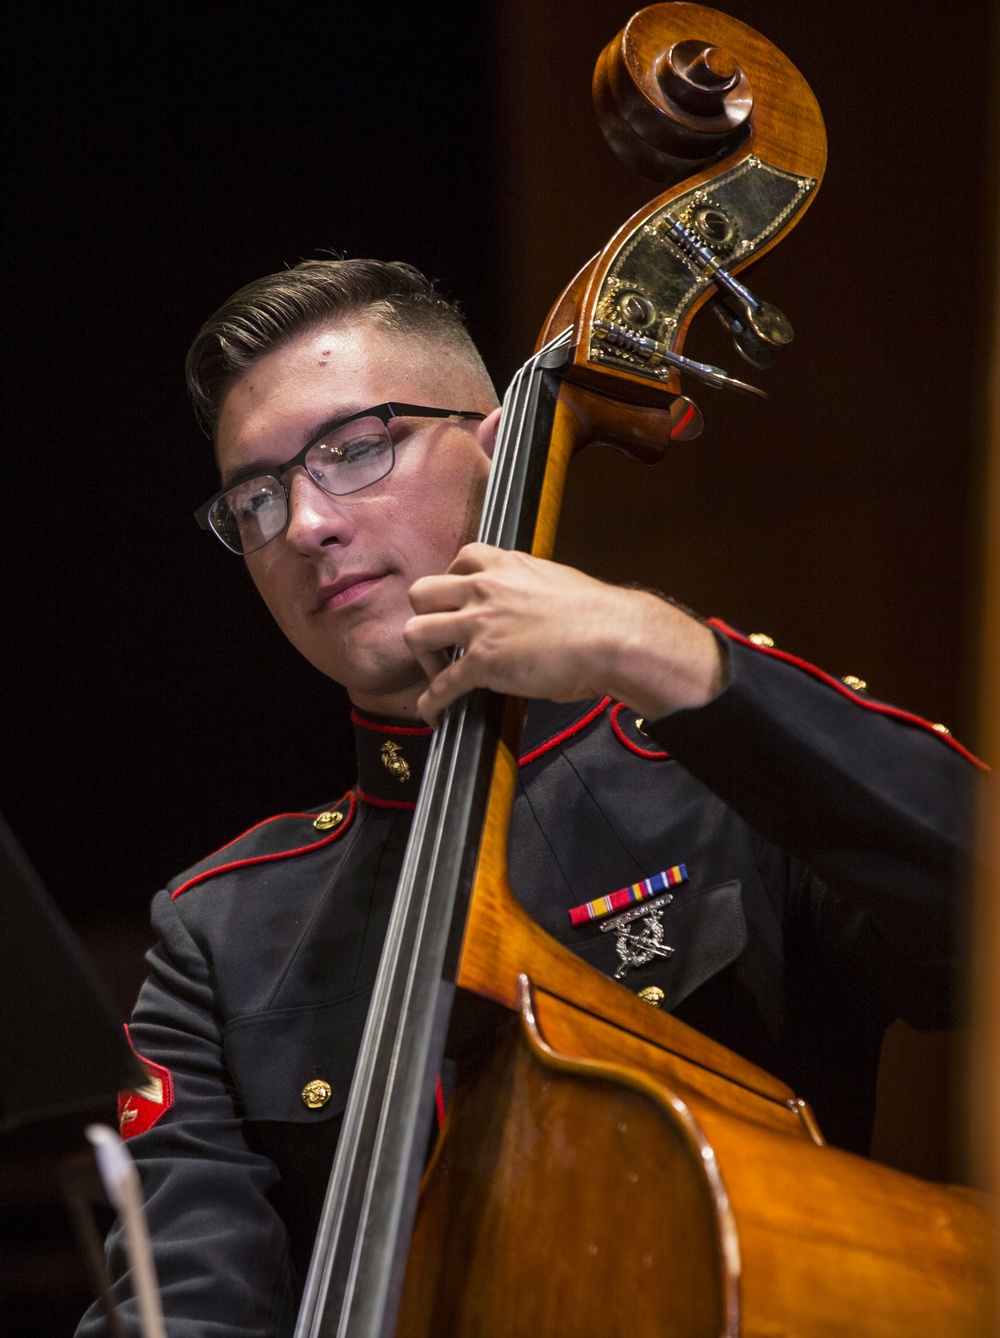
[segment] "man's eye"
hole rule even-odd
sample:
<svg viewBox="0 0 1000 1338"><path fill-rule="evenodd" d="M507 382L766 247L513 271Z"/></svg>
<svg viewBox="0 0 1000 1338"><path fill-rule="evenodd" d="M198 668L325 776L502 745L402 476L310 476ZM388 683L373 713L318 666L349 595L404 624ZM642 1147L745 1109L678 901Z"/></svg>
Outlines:
<svg viewBox="0 0 1000 1338"><path fill-rule="evenodd" d="M383 434L378 432L364 432L335 443L329 442L319 443L310 454L307 464L310 473L317 482L321 482L335 470L348 466L366 464L381 453L385 443Z"/></svg>
<svg viewBox="0 0 1000 1338"><path fill-rule="evenodd" d="M238 498L236 509L241 519L250 519L258 516L275 505L277 500L275 492L268 488L261 488Z"/></svg>
<svg viewBox="0 0 1000 1338"><path fill-rule="evenodd" d="M367 460L381 449L384 443L382 436L365 436L346 443L341 447L342 459L347 464L359 463Z"/></svg>

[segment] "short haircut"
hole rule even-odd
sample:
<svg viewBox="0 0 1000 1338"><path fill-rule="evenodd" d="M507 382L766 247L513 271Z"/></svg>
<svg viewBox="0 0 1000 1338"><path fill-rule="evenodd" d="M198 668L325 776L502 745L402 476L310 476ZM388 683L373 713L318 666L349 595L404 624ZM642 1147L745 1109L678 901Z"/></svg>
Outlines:
<svg viewBox="0 0 1000 1338"><path fill-rule="evenodd" d="M363 317L389 330L431 337L460 353L490 385L490 377L470 336L458 305L442 296L422 273L406 263L350 259L307 260L289 269L260 278L237 291L205 322L189 349L185 365L187 383L197 417L208 434L213 437L222 403L230 387L265 355L315 328Z"/></svg>

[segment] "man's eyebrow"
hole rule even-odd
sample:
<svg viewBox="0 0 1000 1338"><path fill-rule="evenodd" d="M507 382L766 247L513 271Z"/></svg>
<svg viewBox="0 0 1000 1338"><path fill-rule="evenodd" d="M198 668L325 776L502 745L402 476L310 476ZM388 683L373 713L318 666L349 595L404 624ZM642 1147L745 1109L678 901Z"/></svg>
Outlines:
<svg viewBox="0 0 1000 1338"><path fill-rule="evenodd" d="M314 442L333 427L367 406L361 405L356 409L346 406L333 415L317 422L304 434L298 450L284 460L276 460L271 456L262 456L244 463L238 468L220 473L220 481L222 488L229 488L258 475L278 471L288 460L292 459L310 443Z"/></svg>

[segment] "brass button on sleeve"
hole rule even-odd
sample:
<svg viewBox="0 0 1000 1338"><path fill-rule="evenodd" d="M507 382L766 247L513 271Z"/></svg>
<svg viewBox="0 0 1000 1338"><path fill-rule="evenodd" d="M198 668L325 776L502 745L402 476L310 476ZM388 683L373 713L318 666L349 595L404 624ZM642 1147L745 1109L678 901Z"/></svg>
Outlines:
<svg viewBox="0 0 1000 1338"><path fill-rule="evenodd" d="M313 1110L319 1109L326 1105L332 1094L332 1089L326 1081L321 1079L315 1079L306 1084L301 1093L301 1099L307 1108Z"/></svg>
<svg viewBox="0 0 1000 1338"><path fill-rule="evenodd" d="M637 992L637 997L653 1007L660 1007L664 996L664 991L660 988L656 986L648 986Z"/></svg>
<svg viewBox="0 0 1000 1338"><path fill-rule="evenodd" d="M314 828L321 831L329 830L339 824L343 819L343 814L339 811L324 811L315 818L313 824Z"/></svg>

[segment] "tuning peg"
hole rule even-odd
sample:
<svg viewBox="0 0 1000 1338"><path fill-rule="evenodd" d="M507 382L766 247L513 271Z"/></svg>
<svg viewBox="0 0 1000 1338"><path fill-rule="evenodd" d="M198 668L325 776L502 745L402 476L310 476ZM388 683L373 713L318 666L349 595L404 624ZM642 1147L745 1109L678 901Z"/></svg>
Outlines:
<svg viewBox="0 0 1000 1338"><path fill-rule="evenodd" d="M651 338L635 334L620 325L598 318L593 325L594 335L612 348L618 348L640 359L650 368L655 368L664 364L675 367L716 388L728 388L766 398L766 392L757 387L731 376L723 369L677 354L664 343Z"/></svg>
<svg viewBox="0 0 1000 1338"><path fill-rule="evenodd" d="M752 365L762 370L769 370L775 364L775 355L773 347L758 337L748 325L722 301L712 302L712 309L721 322L730 333L737 351Z"/></svg>
<svg viewBox="0 0 1000 1338"><path fill-rule="evenodd" d="M794 332L790 322L776 306L760 300L747 288L721 267L721 258L711 250L679 219L671 219L666 236L722 290L732 303L738 307L741 324L749 328L758 339L767 345L783 346L793 341Z"/></svg>

